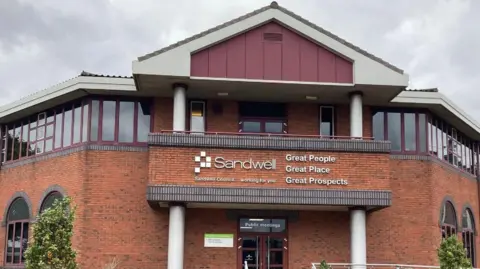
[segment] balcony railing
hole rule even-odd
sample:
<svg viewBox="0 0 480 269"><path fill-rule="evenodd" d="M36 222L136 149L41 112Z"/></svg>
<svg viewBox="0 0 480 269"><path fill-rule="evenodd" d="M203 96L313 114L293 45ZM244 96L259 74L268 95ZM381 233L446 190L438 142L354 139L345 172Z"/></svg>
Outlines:
<svg viewBox="0 0 480 269"><path fill-rule="evenodd" d="M341 263L330 263L328 264L331 269L439 269L440 267L441 266L423 265L419 265L397 264L361 264ZM312 269L319 269L320 267L320 263L312 263ZM477 268L471 268L474 269L479 269Z"/></svg>
<svg viewBox="0 0 480 269"><path fill-rule="evenodd" d="M371 137L330 136L291 134L269 133L219 132L201 132L181 131L163 130L157 133L149 133L148 145L161 146L216 148L254 149L273 150L290 150L313 151L352 152L390 153L391 146L389 141L381 141L375 140Z"/></svg>

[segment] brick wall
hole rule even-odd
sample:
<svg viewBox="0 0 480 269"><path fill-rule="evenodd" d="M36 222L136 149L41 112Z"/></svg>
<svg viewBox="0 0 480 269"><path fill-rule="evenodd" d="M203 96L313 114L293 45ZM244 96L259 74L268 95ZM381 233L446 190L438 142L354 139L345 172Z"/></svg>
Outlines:
<svg viewBox="0 0 480 269"><path fill-rule="evenodd" d="M80 249L82 245L83 236L80 236L83 225L84 227L82 216L85 209L83 202L84 191L82 186L85 178L85 166L86 152L78 152L67 156L55 158L44 162L40 162L9 169L2 169L0 176L0 219L5 220L4 212L6 212L8 206L7 201L17 192L25 192L28 196L32 204L32 219L36 217L40 206L42 197L45 191L51 186L57 184L62 186L69 196L73 197L74 201L77 206L77 212L79 216L76 220L75 225L75 234L72 240L74 245ZM1 259L0 264L3 264L5 255L5 236L6 231L5 227L0 227L0 255ZM82 259L82 253L79 253L79 259Z"/></svg>
<svg viewBox="0 0 480 269"><path fill-rule="evenodd" d="M40 205L43 192L51 185L57 184L63 187L68 195L72 197L77 208L73 244L78 254L78 260L83 268L101 268L115 256L121 261L121 268L166 268L166 257L168 226L168 210L155 211L148 206L145 197L145 192L148 179L148 152L82 151L70 155L46 160L1 171L0 178L0 198L1 212L0 219L4 218L3 214L8 200L17 191L25 191L31 200L35 217ZM5 227L0 227L0 267L4 261Z"/></svg>
<svg viewBox="0 0 480 269"><path fill-rule="evenodd" d="M210 132L238 132L239 128L238 124L240 117L238 111L238 102L229 100L206 100L206 130ZM288 133L300 135L319 135L319 110L320 104L306 103L289 103L287 106L287 113ZM153 129L155 133L161 130L171 130L173 127L173 99L169 98L156 98L154 108L154 124ZM335 105L335 117L334 121L335 135L340 136L350 136L350 130L349 121L350 113L349 105ZM364 116L363 129L364 136L368 137L372 136L371 108L364 105L363 112ZM222 112L214 112L214 106L220 107ZM189 130L189 116L187 112L187 124L186 128Z"/></svg>

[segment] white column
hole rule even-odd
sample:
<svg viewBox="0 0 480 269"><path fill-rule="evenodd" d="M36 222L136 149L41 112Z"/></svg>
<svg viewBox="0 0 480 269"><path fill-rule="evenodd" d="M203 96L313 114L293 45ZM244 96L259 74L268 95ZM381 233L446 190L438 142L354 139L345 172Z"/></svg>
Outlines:
<svg viewBox="0 0 480 269"><path fill-rule="evenodd" d="M366 239L366 211L362 208L355 208L350 211L351 252L351 264L363 265L365 266L358 266L353 268L365 268L367 262L366 255L367 248ZM350 136L359 139L363 138L363 102L362 93L358 92L350 93Z"/></svg>
<svg viewBox="0 0 480 269"><path fill-rule="evenodd" d="M351 263L359 265L351 268L355 269L366 268L365 264L367 263L366 256L366 213L364 209L359 209L355 208L350 211L350 221L351 243Z"/></svg>
<svg viewBox="0 0 480 269"><path fill-rule="evenodd" d="M185 209L184 205L171 205L169 209L169 223L168 246L168 269L184 269L184 244L185 222Z"/></svg>
<svg viewBox="0 0 480 269"><path fill-rule="evenodd" d="M354 92L356 93L351 93L350 98L350 136L352 137L356 137L360 138L363 137L363 109L362 94L359 92Z"/></svg>
<svg viewBox="0 0 480 269"><path fill-rule="evenodd" d="M176 131L185 131L186 129L186 110L187 106L186 91L187 90L185 85L180 84L176 84L172 87L174 87L173 92L174 90L173 97L174 101L173 106L173 130Z"/></svg>

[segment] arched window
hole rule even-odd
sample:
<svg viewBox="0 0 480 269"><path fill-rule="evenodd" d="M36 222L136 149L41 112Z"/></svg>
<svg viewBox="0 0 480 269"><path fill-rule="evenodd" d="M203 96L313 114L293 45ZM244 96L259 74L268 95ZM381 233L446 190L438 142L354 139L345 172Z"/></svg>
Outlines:
<svg viewBox="0 0 480 269"><path fill-rule="evenodd" d="M43 201L41 206L40 213L41 213L45 210L51 207L56 200L63 199L63 195L59 192L57 191L53 191L48 194Z"/></svg>
<svg viewBox="0 0 480 269"><path fill-rule="evenodd" d="M5 260L7 266L10 265L19 265L24 263L24 253L28 245L28 237L30 217L30 213L29 207L27 203L24 198L16 198L11 204L8 210L7 217L7 240Z"/></svg>
<svg viewBox="0 0 480 269"><path fill-rule="evenodd" d="M456 235L457 231L457 222L456 213L454 207L452 203L448 201L447 201L443 204L441 212L441 220L442 238L447 238L453 235Z"/></svg>
<svg viewBox="0 0 480 269"><path fill-rule="evenodd" d="M467 256L471 261L473 267L475 267L475 232L475 227L472 213L469 208L465 209L462 215L462 238L463 244L466 250Z"/></svg>

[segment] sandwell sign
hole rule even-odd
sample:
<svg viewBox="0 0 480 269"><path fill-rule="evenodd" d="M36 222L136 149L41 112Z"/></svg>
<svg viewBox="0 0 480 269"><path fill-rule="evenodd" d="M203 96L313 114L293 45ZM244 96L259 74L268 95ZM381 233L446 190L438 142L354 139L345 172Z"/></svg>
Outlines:
<svg viewBox="0 0 480 269"><path fill-rule="evenodd" d="M282 168L288 176L285 177L281 180L288 184L313 185L348 185L348 181L340 178L331 178L327 176L331 171L330 164L336 163L338 159L333 156L322 156L311 154L298 155L290 154L286 154L285 159L286 165ZM195 175L194 180L205 182L209 181L222 182L236 182L266 184L275 183L279 181L274 178L246 178L224 177L208 177L200 176L201 171L205 169L231 169L254 170L277 170L277 159L255 160L253 158L245 159L228 159L222 156L217 156L213 157L209 155L203 150L198 155L194 156L195 165L194 170Z"/></svg>

